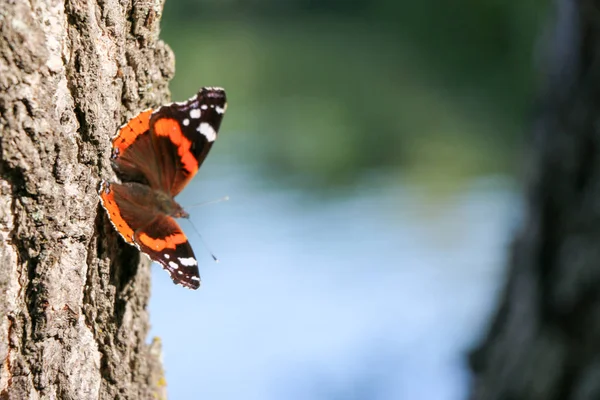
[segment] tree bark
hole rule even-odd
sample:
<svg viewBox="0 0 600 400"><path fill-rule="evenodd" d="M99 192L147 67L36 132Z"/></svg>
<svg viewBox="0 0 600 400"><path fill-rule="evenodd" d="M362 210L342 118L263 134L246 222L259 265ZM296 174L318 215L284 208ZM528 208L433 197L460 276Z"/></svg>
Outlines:
<svg viewBox="0 0 600 400"><path fill-rule="evenodd" d="M544 73L527 169L527 206L523 225L515 239L509 264L509 273L501 303L482 345L471 354L471 365L474 376L470 398L474 400L509 399L550 400L557 399L589 400L600 398L600 0L555 0L552 28L543 40L549 45L543 63Z"/></svg>
<svg viewBox="0 0 600 400"><path fill-rule="evenodd" d="M99 179L112 177L109 159L111 138L122 123L140 110L165 102L168 96L167 82L175 71L172 52L158 37L162 0L2 0L0 8L0 399L148 399L165 398L158 342L150 346L145 343L149 327L147 306L150 290L148 260L140 261L138 250L123 243L113 229L99 205L97 191Z"/></svg>

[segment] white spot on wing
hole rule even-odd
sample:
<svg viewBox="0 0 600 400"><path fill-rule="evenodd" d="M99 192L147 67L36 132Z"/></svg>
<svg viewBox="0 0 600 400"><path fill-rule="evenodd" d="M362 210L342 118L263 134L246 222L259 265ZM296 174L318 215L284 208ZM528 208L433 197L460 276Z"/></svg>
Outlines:
<svg viewBox="0 0 600 400"><path fill-rule="evenodd" d="M192 280L196 281L200 281L200 278L195 276L192 276L191 279Z"/></svg>
<svg viewBox="0 0 600 400"><path fill-rule="evenodd" d="M183 124L184 126L188 126L190 122L189 119L188 120L187 118L183 120Z"/></svg>
<svg viewBox="0 0 600 400"><path fill-rule="evenodd" d="M189 114L192 119L199 119L201 116L201 111L198 109L192 109Z"/></svg>
<svg viewBox="0 0 600 400"><path fill-rule="evenodd" d="M216 112L220 114L224 114L227 106L225 105L223 108L218 106L215 108Z"/></svg>
<svg viewBox="0 0 600 400"><path fill-rule="evenodd" d="M193 266L197 265L197 262L195 258L193 257L181 258L181 257L178 259L181 264L185 266Z"/></svg>
<svg viewBox="0 0 600 400"><path fill-rule="evenodd" d="M201 123L197 129L197 131L206 137L209 142L212 142L216 140L217 133L216 132L209 123Z"/></svg>
<svg viewBox="0 0 600 400"><path fill-rule="evenodd" d="M201 107L202 110L207 110L208 108L209 107L205 104L202 104Z"/></svg>
<svg viewBox="0 0 600 400"><path fill-rule="evenodd" d="M179 265L178 267L178 264L172 261L170 261L169 264L169 266L173 268L174 269L178 269Z"/></svg>
<svg viewBox="0 0 600 400"><path fill-rule="evenodd" d="M166 259L170 259L170 255L168 254L164 254L164 256Z"/></svg>

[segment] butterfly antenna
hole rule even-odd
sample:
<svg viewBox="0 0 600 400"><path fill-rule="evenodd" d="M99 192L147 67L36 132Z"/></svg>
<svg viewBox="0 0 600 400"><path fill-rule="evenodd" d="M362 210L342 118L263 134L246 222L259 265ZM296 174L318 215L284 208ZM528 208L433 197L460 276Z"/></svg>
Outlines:
<svg viewBox="0 0 600 400"><path fill-rule="evenodd" d="M203 206L210 204L213 204L227 201L229 200L229 196L223 196L221 198L205 202L195 204L190 206L186 206L186 209L188 209Z"/></svg>
<svg viewBox="0 0 600 400"><path fill-rule="evenodd" d="M188 217L188 220L190 223L193 229L198 236L201 240L205 248L216 263L220 262L219 261L219 260L212 251L206 242L203 237L196 228L192 221Z"/></svg>

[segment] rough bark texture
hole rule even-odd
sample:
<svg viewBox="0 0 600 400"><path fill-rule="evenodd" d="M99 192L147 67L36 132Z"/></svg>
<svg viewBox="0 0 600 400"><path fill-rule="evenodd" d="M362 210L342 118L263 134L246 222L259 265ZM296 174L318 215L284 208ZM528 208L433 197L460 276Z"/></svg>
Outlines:
<svg viewBox="0 0 600 400"><path fill-rule="evenodd" d="M98 202L97 188L100 178L112 177L109 161L110 139L125 120L137 111L164 102L168 96L167 83L174 70L172 52L158 38L162 0L1 0L0 9L0 399L154 399L164 395L158 343L150 346L145 343L149 325L146 307L149 295L149 271L147 262L140 263L137 250L124 244L114 232Z"/></svg>
<svg viewBox="0 0 600 400"><path fill-rule="evenodd" d="M600 398L600 0L556 0L554 9L553 28L543 41L548 44L549 51L543 61L545 71L539 109L535 121L528 170L527 208L524 222L513 246L508 279L500 306L483 344L472 354L471 363L474 374L471 399L478 400L507 399L549 400L558 399L588 400Z"/></svg>

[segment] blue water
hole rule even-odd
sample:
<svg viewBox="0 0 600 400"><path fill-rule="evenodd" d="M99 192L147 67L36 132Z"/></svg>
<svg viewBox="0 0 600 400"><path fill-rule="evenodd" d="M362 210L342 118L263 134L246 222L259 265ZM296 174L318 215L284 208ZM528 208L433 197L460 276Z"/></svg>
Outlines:
<svg viewBox="0 0 600 400"><path fill-rule="evenodd" d="M469 381L464 354L481 336L502 283L506 248L519 216L519 200L509 180L497 177L481 178L456 193L445 195L395 181L357 188L338 197L321 199L273 184L244 167L225 167L211 162L178 200L186 205L230 195L231 201L191 209L192 220L221 261L214 263L186 221L181 223L190 238L200 263L202 287L195 292L173 285L166 272L152 265L151 335L162 338L169 397L173 399L364 399L457 400L465 397Z"/></svg>

